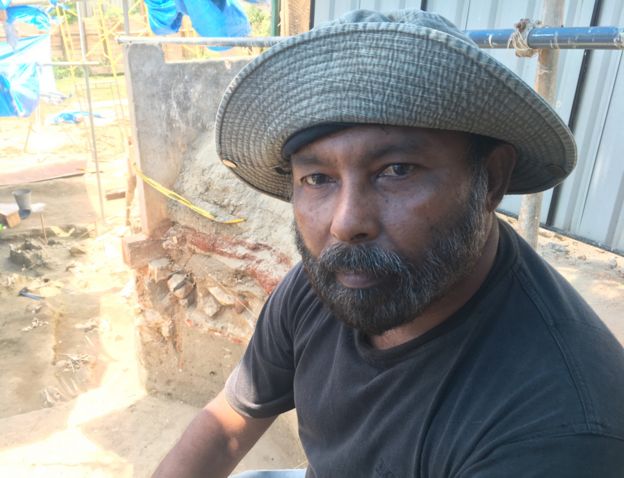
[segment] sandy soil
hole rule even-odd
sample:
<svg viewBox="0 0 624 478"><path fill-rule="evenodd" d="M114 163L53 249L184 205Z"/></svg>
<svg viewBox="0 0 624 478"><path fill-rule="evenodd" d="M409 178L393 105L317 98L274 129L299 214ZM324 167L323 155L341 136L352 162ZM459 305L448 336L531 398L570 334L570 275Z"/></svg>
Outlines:
<svg viewBox="0 0 624 478"><path fill-rule="evenodd" d="M96 189L91 177L47 181L49 190L75 191L49 200L47 218L48 245L40 236L40 224L38 218L28 218L17 230L3 231L0 242L0 357L0 476L21 477L147 477L199 409L187 404L147 394L142 384L136 349L134 320L139 310L134 292L133 272L126 267L121 256L121 237L129 231L124 225L124 201L107 202L108 224L68 225L68 213L74 203L89 204L89 190ZM237 469L279 466L280 454L269 436ZM44 300L37 300L17 295L24 287ZM27 266L11 260L12 249L14 258L31 260ZM0 188L0 200L5 200L10 188ZM90 208L85 217L96 220L94 210ZM45 188L45 182L36 187Z"/></svg>

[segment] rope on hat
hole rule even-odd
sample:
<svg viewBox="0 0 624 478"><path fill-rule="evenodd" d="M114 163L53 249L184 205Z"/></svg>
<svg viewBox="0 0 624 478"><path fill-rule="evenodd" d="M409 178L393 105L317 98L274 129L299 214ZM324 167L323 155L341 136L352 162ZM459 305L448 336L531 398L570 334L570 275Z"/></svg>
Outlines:
<svg viewBox="0 0 624 478"><path fill-rule="evenodd" d="M510 37L507 46L514 48L516 56L521 57L533 57L539 50L531 48L528 44L528 35L533 28L542 27L542 21L536 21L534 22L527 18L524 18L514 24L514 31Z"/></svg>
<svg viewBox="0 0 624 478"><path fill-rule="evenodd" d="M185 206L204 217L217 223L226 224L234 224L244 222L245 218L221 219L217 218L216 216L202 208L192 203L187 199L175 192L167 188L153 179L149 177L134 163L131 164L134 171L143 181L157 191L169 198Z"/></svg>

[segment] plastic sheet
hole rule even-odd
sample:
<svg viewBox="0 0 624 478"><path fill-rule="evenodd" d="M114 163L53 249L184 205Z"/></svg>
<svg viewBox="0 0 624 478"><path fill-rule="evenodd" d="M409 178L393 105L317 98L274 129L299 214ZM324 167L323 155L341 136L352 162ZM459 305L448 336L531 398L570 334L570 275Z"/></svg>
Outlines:
<svg viewBox="0 0 624 478"><path fill-rule="evenodd" d="M40 35L38 36L19 39L16 50L6 43L0 43L0 116L18 116L22 117L29 116L37 106L39 100L40 84L40 69L38 62L46 61L49 56L49 35Z"/></svg>
<svg viewBox="0 0 624 478"><path fill-rule="evenodd" d="M150 27L155 34L163 35L177 32L180 27L183 14L189 15L193 28L199 35L207 37L233 37L246 36L250 33L251 28L247 17L237 0L145 0L148 10L148 18ZM215 50L223 50L228 48L220 47L211 47Z"/></svg>
<svg viewBox="0 0 624 478"><path fill-rule="evenodd" d="M72 124L78 124L83 122L84 118L89 117L89 112L85 111L64 111L52 117L51 122L54 124L59 124L63 123ZM93 113L94 118L103 118L101 114Z"/></svg>
<svg viewBox="0 0 624 478"><path fill-rule="evenodd" d="M50 31L51 23L49 15L43 10L33 6L21 5L19 6L11 6L6 9L7 13L8 21L11 24L17 21L18 22L27 23L32 25L41 31L48 32Z"/></svg>

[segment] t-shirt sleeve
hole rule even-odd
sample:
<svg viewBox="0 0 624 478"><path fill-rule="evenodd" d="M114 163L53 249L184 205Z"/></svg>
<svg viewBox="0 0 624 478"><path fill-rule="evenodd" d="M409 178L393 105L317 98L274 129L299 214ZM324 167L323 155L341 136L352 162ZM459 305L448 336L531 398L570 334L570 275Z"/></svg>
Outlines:
<svg viewBox="0 0 624 478"><path fill-rule="evenodd" d="M457 478L495 478L509 476L517 476L525 478L542 477L565 478L620 478L624 476L624 440L614 437L585 433L576 435L543 437L523 441L499 447L483 459L470 466L465 470L457 475Z"/></svg>
<svg viewBox="0 0 624 478"><path fill-rule="evenodd" d="M298 266L291 270L270 296L259 315L255 331L241 360L229 377L225 386L225 396L232 407L244 415L255 418L264 418L274 416L294 408L293 389L294 368L293 349L293 330L292 293L302 269Z"/></svg>

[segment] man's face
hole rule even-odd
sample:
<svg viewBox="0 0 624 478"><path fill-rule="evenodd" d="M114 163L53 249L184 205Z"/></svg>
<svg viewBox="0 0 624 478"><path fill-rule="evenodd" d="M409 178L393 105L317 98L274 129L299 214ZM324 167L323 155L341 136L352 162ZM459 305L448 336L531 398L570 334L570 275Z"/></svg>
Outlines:
<svg viewBox="0 0 624 478"><path fill-rule="evenodd" d="M320 139L302 148L292 156L293 194L297 244L312 285L337 318L370 335L377 335L415 319L436 299L441 297L459 280L472 270L480 255L487 237L487 212L485 208L487 189L487 173L485 168L473 167L469 159L471 152L471 136L461 133L415 128L369 126L357 126Z"/></svg>

